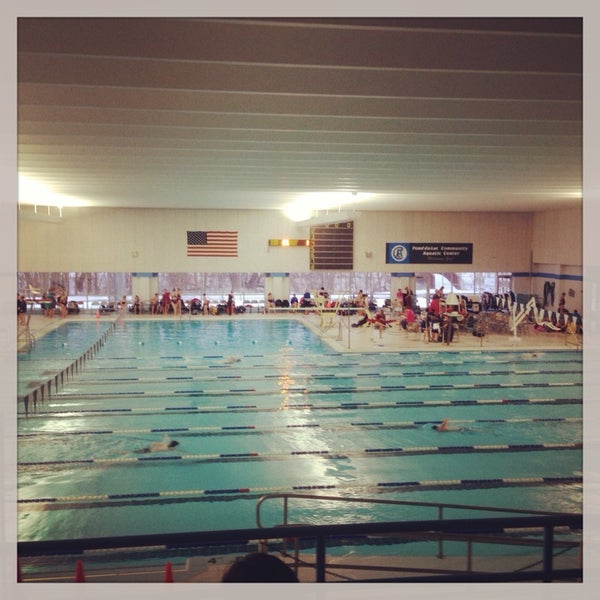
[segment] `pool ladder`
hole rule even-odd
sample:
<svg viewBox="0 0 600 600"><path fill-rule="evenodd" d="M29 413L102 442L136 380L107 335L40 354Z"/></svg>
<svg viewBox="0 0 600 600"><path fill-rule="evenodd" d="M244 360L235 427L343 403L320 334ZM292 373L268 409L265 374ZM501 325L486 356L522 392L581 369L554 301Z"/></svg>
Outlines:
<svg viewBox="0 0 600 600"><path fill-rule="evenodd" d="M36 341L35 336L31 332L29 325L31 316L31 314L28 314L25 324L18 324L18 352L30 352L34 346Z"/></svg>

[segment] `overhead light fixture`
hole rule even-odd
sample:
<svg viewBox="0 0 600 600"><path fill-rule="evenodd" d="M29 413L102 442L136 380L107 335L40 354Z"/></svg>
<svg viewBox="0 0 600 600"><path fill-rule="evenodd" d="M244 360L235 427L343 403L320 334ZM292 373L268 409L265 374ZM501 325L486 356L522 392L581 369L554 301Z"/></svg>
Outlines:
<svg viewBox="0 0 600 600"><path fill-rule="evenodd" d="M332 223L338 220L342 221L357 215L353 210L349 210L349 205L355 204L369 199L373 195L352 191L350 192L318 192L303 194L299 196L283 210L289 219L297 222L310 221L311 224L317 221Z"/></svg>
<svg viewBox="0 0 600 600"><path fill-rule="evenodd" d="M360 214L359 212L352 210L341 210L337 211L324 211L323 213L317 214L305 223L311 226L324 225L349 221L356 219Z"/></svg>
<svg viewBox="0 0 600 600"><path fill-rule="evenodd" d="M89 206L90 202L76 197L57 193L46 185L32 178L25 175L19 175L18 182L18 202L19 206L25 205L42 206L55 208L61 211L65 207Z"/></svg>
<svg viewBox="0 0 600 600"><path fill-rule="evenodd" d="M307 220L311 218L313 214L313 209L308 206L303 206L297 203L295 203L288 206L284 211L287 217L292 221L299 222Z"/></svg>

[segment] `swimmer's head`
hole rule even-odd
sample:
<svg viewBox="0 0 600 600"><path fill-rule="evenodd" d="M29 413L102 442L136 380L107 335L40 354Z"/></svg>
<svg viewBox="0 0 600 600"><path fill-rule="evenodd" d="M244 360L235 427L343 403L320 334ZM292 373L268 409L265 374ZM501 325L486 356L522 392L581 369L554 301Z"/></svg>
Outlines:
<svg viewBox="0 0 600 600"><path fill-rule="evenodd" d="M434 430L438 430L439 428L439 426L437 425L433 425L432 428Z"/></svg>
<svg viewBox="0 0 600 600"><path fill-rule="evenodd" d="M168 447L171 448L179 445L179 442L173 440L169 442Z"/></svg>

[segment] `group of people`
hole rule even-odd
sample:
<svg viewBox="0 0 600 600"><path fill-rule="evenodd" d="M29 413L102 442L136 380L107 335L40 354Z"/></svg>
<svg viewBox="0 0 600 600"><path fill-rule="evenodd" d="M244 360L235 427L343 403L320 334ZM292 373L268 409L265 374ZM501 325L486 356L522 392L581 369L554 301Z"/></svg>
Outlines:
<svg viewBox="0 0 600 600"><path fill-rule="evenodd" d="M399 312L398 324L399 330L427 332L429 341L450 343L453 338L456 323L468 317L465 301L459 300L459 305L449 305L444 302L445 298L443 287L436 290L426 311L417 313L414 308L414 297L411 290L407 287L403 290L398 289L394 298L391 303L391 313ZM371 324L379 333L379 337L382 337L382 332L397 320L386 317L385 309L381 308L371 316L366 308L361 290L357 296L358 300L357 306L365 308L365 311L359 310L360 319L351 326L360 327L366 324Z"/></svg>
<svg viewBox="0 0 600 600"><path fill-rule="evenodd" d="M212 304L209 298L204 293L200 299L196 297L189 301L189 305L186 305L179 288L176 287L171 291L164 289L161 295L157 292L149 299L148 306L151 315L166 315L171 314L175 316L180 316L184 312L189 312L194 315L199 314L207 315L218 314L220 305ZM224 305L224 311L229 315L236 313L236 307L233 292L230 292ZM135 314L143 314L143 303L138 295L134 295L130 310ZM124 295L119 303L120 307L128 306L127 298Z"/></svg>
<svg viewBox="0 0 600 600"><path fill-rule="evenodd" d="M443 286L436 290L427 309L426 316L426 326L428 333L429 341L450 343L453 340L455 329L458 323L463 321L467 317L468 313L465 300L455 295L457 304L449 304L445 295Z"/></svg>
<svg viewBox="0 0 600 600"><path fill-rule="evenodd" d="M352 327L360 327L366 324L372 324L374 328L378 330L381 339L383 331L396 321L396 319L389 319L385 311L384 307L380 308L371 316L369 312L375 309L368 296L361 288L355 296L351 306L358 309L357 314L361 317L357 322L353 323ZM408 286L403 290L399 287L394 298L391 302L391 313L400 312L399 328L406 330L410 325L416 321L416 315L413 309L413 304L414 298L412 292Z"/></svg>
<svg viewBox="0 0 600 600"><path fill-rule="evenodd" d="M42 309L43 315L47 318L53 318L58 307L61 317L64 318L72 311L79 312L79 305L75 302L69 302L66 289L61 285L55 285L51 289L41 292L30 287L33 299L28 301L23 294L17 293L17 320L19 325L27 325L28 303L38 303ZM36 294L42 296L38 299Z"/></svg>
<svg viewBox="0 0 600 600"><path fill-rule="evenodd" d="M150 313L153 315L161 314L166 315L172 312L176 316L181 315L184 306L184 302L179 288L176 287L171 291L165 288L160 296L157 292L151 297L149 303ZM144 308L138 295L135 295L132 307L135 314L142 314Z"/></svg>
<svg viewBox="0 0 600 600"><path fill-rule="evenodd" d="M395 297L394 302L394 306L401 311L405 308L414 309L414 295L411 289L407 285L404 289L398 288Z"/></svg>
<svg viewBox="0 0 600 600"><path fill-rule="evenodd" d="M397 320L388 318L384 309L385 308L381 308L371 315L367 309L358 313L362 315L358 321L352 324L352 327L361 327L366 324L369 324L378 331L379 338L383 338L383 332L388 328Z"/></svg>
<svg viewBox="0 0 600 600"><path fill-rule="evenodd" d="M321 287L314 298L310 291L306 290L300 298L293 292L289 300L285 299L275 299L273 292L268 292L265 305L265 311L268 312L273 309L282 308L303 309L307 312L318 307L329 308L335 307L335 302L330 298L329 294L324 287Z"/></svg>

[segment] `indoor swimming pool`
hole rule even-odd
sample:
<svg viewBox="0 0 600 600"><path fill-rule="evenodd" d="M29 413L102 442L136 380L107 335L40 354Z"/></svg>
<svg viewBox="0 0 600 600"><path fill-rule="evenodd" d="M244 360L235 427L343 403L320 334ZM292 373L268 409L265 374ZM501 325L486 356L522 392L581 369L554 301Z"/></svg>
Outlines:
<svg viewBox="0 0 600 600"><path fill-rule="evenodd" d="M570 350L456 352L446 348L439 351L336 353L299 320L161 319L68 321L39 340L31 353L19 357L18 470L18 539L39 540L212 530L254 527L256 501L270 492L299 492L506 507L533 510L577 512L582 509L582 353ZM324 503L302 505L294 521L314 524L432 518L418 507ZM42 380L52 381L51 391L27 405L22 399ZM281 522L280 507L265 505L262 519L267 527ZM178 446L146 452L152 444L177 440ZM431 427L448 417L452 431L438 432ZM95 344L95 351L73 369L68 366Z"/></svg>

